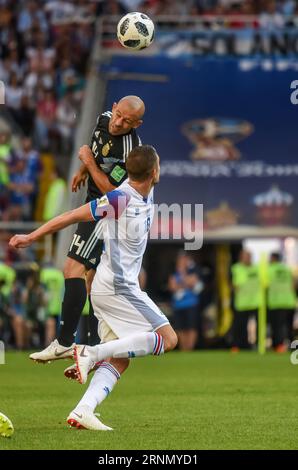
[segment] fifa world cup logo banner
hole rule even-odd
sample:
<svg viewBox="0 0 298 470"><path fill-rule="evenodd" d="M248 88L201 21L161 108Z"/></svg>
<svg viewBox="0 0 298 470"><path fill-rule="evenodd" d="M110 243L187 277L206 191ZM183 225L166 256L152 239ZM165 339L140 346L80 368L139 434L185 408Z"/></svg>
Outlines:
<svg viewBox="0 0 298 470"><path fill-rule="evenodd" d="M204 161L234 161L241 158L241 153L237 147L236 144L253 133L253 126L248 122L243 120L231 118L211 118L193 120L184 124L182 128L182 132L195 147L190 154L191 160Z"/></svg>

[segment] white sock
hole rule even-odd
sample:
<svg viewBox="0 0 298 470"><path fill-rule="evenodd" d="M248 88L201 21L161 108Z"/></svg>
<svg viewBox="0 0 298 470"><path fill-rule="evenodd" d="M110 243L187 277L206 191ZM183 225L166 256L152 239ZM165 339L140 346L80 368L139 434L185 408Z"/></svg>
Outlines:
<svg viewBox="0 0 298 470"><path fill-rule="evenodd" d="M159 355L164 352L164 340L160 334L153 332L149 332L130 336L122 339L113 340L93 347L88 347L88 350L95 361L100 361L109 357L120 358L130 358L144 356L150 354Z"/></svg>
<svg viewBox="0 0 298 470"><path fill-rule="evenodd" d="M114 366L107 362L103 362L97 370L96 370L87 390L82 398L78 404L76 408L80 406L85 405L89 406L94 411L97 406L109 395L117 382L121 378L119 373Z"/></svg>

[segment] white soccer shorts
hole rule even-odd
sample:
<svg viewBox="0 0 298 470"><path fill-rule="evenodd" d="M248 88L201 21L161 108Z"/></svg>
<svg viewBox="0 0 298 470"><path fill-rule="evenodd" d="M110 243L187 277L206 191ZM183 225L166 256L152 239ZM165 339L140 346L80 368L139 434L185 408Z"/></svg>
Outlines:
<svg viewBox="0 0 298 470"><path fill-rule="evenodd" d="M98 330L102 342L106 342L114 339L126 337L138 333L155 331L161 327L170 324L167 318L145 292L141 291L128 291L124 294L106 295L91 295L91 298L95 316L99 319Z"/></svg>

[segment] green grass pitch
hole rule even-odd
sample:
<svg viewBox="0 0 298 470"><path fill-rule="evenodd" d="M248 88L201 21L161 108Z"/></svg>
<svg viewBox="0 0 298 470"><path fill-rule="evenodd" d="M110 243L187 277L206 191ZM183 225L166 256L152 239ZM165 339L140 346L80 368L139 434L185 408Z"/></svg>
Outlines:
<svg viewBox="0 0 298 470"><path fill-rule="evenodd" d="M0 449L95 449L99 450L154 449L297 449L297 400L298 366L291 365L289 355L266 354L263 358L254 353L244 352L234 355L229 352L215 351L186 353L174 352L161 357L150 357L135 359L112 393L102 405L100 410L103 422L114 428L114 432L79 431L69 427L64 420L87 388L64 378L63 371L71 362L63 360L47 365L33 364L25 353L6 353L6 364L0 366L0 410L12 420L16 431L10 439L0 438Z"/></svg>

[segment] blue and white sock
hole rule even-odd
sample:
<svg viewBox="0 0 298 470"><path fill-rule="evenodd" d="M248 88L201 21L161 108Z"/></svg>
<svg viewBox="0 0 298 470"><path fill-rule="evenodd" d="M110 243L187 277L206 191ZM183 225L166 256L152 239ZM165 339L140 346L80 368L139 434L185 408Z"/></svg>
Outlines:
<svg viewBox="0 0 298 470"><path fill-rule="evenodd" d="M94 411L97 406L110 394L118 380L120 379L120 375L116 368L111 364L107 362L102 362L98 370L96 370L87 390L82 398L78 404L76 408L80 406L86 405L90 407Z"/></svg>
<svg viewBox="0 0 298 470"><path fill-rule="evenodd" d="M109 357L120 358L128 358L139 357L151 354L159 355L164 353L164 340L160 334L153 332L146 333L141 333L124 338L110 341L110 342L87 348L95 361L100 361Z"/></svg>

